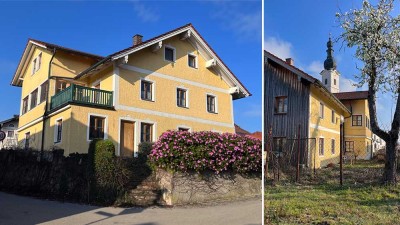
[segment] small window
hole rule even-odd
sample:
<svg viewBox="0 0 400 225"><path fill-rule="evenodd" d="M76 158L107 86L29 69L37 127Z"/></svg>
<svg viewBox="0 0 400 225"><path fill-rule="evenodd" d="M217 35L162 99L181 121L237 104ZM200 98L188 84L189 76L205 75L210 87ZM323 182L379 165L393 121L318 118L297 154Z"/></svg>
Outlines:
<svg viewBox="0 0 400 225"><path fill-rule="evenodd" d="M49 85L47 84L49 84L47 80L46 82L41 85L40 100L39 104L40 103L41 103L45 101L48 95L48 89Z"/></svg>
<svg viewBox="0 0 400 225"><path fill-rule="evenodd" d="M37 61L36 57L32 62L32 76L36 71Z"/></svg>
<svg viewBox="0 0 400 225"><path fill-rule="evenodd" d="M189 132L191 130L189 128L179 127L178 130L179 131Z"/></svg>
<svg viewBox="0 0 400 225"><path fill-rule="evenodd" d="M286 113L287 113L287 96L280 96L275 98L275 113L279 114Z"/></svg>
<svg viewBox="0 0 400 225"><path fill-rule="evenodd" d="M329 84L328 83L328 80L326 78L325 80L325 85Z"/></svg>
<svg viewBox="0 0 400 225"><path fill-rule="evenodd" d="M22 106L22 114L25 114L27 112L28 108L28 96L27 96L23 99Z"/></svg>
<svg viewBox="0 0 400 225"><path fill-rule="evenodd" d="M334 79L334 85L336 85L336 79Z"/></svg>
<svg viewBox="0 0 400 225"><path fill-rule="evenodd" d="M335 153L335 141L333 138L331 141L331 154L334 155Z"/></svg>
<svg viewBox="0 0 400 225"><path fill-rule="evenodd" d="M278 138L273 138L273 151L277 153L283 153L284 151L285 144L286 142L286 138L280 137Z"/></svg>
<svg viewBox="0 0 400 225"><path fill-rule="evenodd" d="M40 69L41 65L41 63L42 53L40 53L32 62L32 75L37 71Z"/></svg>
<svg viewBox="0 0 400 225"><path fill-rule="evenodd" d="M171 47L167 47L166 45L165 50L165 54L164 52L165 58L165 60L173 62L175 61L175 49Z"/></svg>
<svg viewBox="0 0 400 225"><path fill-rule="evenodd" d="M345 141L345 152L353 152L354 150L354 141Z"/></svg>
<svg viewBox="0 0 400 225"><path fill-rule="evenodd" d="M216 113L216 101L215 96L209 95L207 95L207 111L211 113Z"/></svg>
<svg viewBox="0 0 400 225"><path fill-rule="evenodd" d="M152 82L142 80L141 83L141 99L143 100L147 100L152 101L153 99L152 92L153 86L152 88L153 84Z"/></svg>
<svg viewBox="0 0 400 225"><path fill-rule="evenodd" d="M28 133L25 133L25 148L26 150L30 148L29 147L30 142L29 144L30 140L30 132L26 132Z"/></svg>
<svg viewBox="0 0 400 225"><path fill-rule="evenodd" d="M353 115L352 118L352 126L362 126L362 115Z"/></svg>
<svg viewBox="0 0 400 225"><path fill-rule="evenodd" d="M332 109L331 116L331 122L334 123L335 123L335 113Z"/></svg>
<svg viewBox="0 0 400 225"><path fill-rule="evenodd" d="M319 155L322 156L324 155L324 138L320 138L319 141Z"/></svg>
<svg viewBox="0 0 400 225"><path fill-rule="evenodd" d="M181 107L185 107L186 109L187 105L187 90L179 88L177 90L177 106Z"/></svg>
<svg viewBox="0 0 400 225"><path fill-rule="evenodd" d="M8 131L7 133L7 137L12 138L14 137L14 131Z"/></svg>
<svg viewBox="0 0 400 225"><path fill-rule="evenodd" d="M71 83L69 83L65 81L57 80L56 83L56 93L58 93L62 91L71 85L69 84Z"/></svg>
<svg viewBox="0 0 400 225"><path fill-rule="evenodd" d="M320 103L320 118L322 118L323 120L324 116L324 104L322 103Z"/></svg>
<svg viewBox="0 0 400 225"><path fill-rule="evenodd" d="M96 116L90 116L89 133L89 140L98 139L104 139L104 134L105 118Z"/></svg>
<svg viewBox="0 0 400 225"><path fill-rule="evenodd" d="M370 128L370 120L366 115L366 126L369 130Z"/></svg>
<svg viewBox="0 0 400 225"><path fill-rule="evenodd" d="M37 103L37 99L38 89L35 89L31 94L31 100L30 109L34 109L32 108L36 107Z"/></svg>
<svg viewBox="0 0 400 225"><path fill-rule="evenodd" d="M15 127L15 125L13 124L9 124L8 128L9 127Z"/></svg>
<svg viewBox="0 0 400 225"><path fill-rule="evenodd" d="M152 132L153 124L145 123L141 123L141 142L152 142Z"/></svg>
<svg viewBox="0 0 400 225"><path fill-rule="evenodd" d="M57 143L61 142L62 138L62 119L60 119L56 121L55 126L55 138L54 142Z"/></svg>
<svg viewBox="0 0 400 225"><path fill-rule="evenodd" d="M189 67L196 68L197 68L197 60L195 55L189 54L188 57L188 63Z"/></svg>

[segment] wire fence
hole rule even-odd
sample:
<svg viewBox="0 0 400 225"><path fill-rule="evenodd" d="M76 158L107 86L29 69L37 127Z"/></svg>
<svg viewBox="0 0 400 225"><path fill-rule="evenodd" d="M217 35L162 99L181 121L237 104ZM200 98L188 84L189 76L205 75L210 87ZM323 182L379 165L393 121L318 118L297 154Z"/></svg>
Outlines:
<svg viewBox="0 0 400 225"><path fill-rule="evenodd" d="M325 137L310 138L300 137L273 137L271 129L266 134L265 179L267 183L286 182L309 183L317 181L318 183L325 182L336 182L342 184L345 182L351 183L358 182L367 182L368 179L356 173L366 173L374 179L382 177L383 167L385 160L385 150L384 145L378 144L371 138L363 137L346 137L343 142L337 136L329 138Z"/></svg>

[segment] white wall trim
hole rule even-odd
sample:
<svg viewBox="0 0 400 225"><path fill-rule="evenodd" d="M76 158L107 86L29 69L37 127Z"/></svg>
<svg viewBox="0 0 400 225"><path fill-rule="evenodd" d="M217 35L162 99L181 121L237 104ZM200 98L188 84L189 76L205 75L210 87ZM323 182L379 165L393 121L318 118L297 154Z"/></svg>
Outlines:
<svg viewBox="0 0 400 225"><path fill-rule="evenodd" d="M369 140L371 140L373 139L365 135L346 135L345 138L365 138Z"/></svg>
<svg viewBox="0 0 400 225"><path fill-rule="evenodd" d="M219 88L204 84L193 81L188 80L169 75L164 74L133 66L124 64L126 65L121 65L119 66L123 69L132 71L148 75L151 75L155 77L166 79L183 83L198 87L209 89L211 90L229 94L229 90L223 89L224 88Z"/></svg>
<svg viewBox="0 0 400 225"><path fill-rule="evenodd" d="M88 118L87 123L87 142L88 142L92 141L89 139L90 125L90 118L91 116L102 117L105 119L104 126L104 140L107 139L108 139L108 115L98 114L92 113L88 113L87 120Z"/></svg>
<svg viewBox="0 0 400 225"><path fill-rule="evenodd" d="M116 62L114 62L113 67L113 92L114 90L113 97L113 105L115 106L119 104L119 67L118 67Z"/></svg>
<svg viewBox="0 0 400 225"><path fill-rule="evenodd" d="M313 128L318 130L330 132L331 133L340 134L340 131L338 131L331 129L318 125L310 123L310 128Z"/></svg>
<svg viewBox="0 0 400 225"><path fill-rule="evenodd" d="M223 127L234 128L234 124L220 122L194 117L179 115L171 113L162 112L158 111L134 107L122 105L119 105L114 108L117 110L123 110L141 113L158 116L165 117L173 119L177 119L195 122Z"/></svg>

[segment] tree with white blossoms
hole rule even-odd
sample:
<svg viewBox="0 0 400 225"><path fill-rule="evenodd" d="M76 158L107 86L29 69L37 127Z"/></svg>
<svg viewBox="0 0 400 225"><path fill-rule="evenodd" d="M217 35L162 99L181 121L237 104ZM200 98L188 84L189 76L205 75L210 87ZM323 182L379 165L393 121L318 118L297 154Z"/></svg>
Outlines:
<svg viewBox="0 0 400 225"><path fill-rule="evenodd" d="M343 13L337 13L336 15L344 31L340 36L346 43L349 48L356 47L355 55L363 64L359 69L360 73L357 77L359 81L359 86L366 84L368 85L368 104L370 115L370 120L372 131L386 142L386 157L383 178L383 182L387 184L396 184L397 180L396 176L397 158L397 153L396 148L398 144L400 127L400 98L398 98L400 90L400 17L391 14L394 7L394 0L380 0L376 5L372 5L369 1L364 0L361 9L356 9ZM390 130L385 130L381 128L377 121L376 104L376 94L379 90L383 93L394 93L397 97L397 102Z"/></svg>

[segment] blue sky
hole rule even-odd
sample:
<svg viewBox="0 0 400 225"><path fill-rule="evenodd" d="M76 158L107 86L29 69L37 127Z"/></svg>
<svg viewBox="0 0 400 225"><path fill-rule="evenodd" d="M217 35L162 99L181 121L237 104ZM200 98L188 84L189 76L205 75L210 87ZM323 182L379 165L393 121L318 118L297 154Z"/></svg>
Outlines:
<svg viewBox="0 0 400 225"><path fill-rule="evenodd" d="M185 2L179 1L141 2L137 1L93 2L78 1L70 2L0 2L0 26L2 30L0 37L0 121L19 113L21 88L9 86L27 41L29 37L104 56L125 48L131 46L132 36L138 33L143 35L145 40L191 22L228 66L249 90L254 96L234 101L234 110L235 122L245 129L253 132L261 129L261 100L262 30L261 1L195 1Z"/></svg>
<svg viewBox="0 0 400 225"><path fill-rule="evenodd" d="M340 27L335 14L340 11L345 12L355 8L360 8L362 1L356 0L304 0L300 1L286 0L266 0L264 4L264 48L284 59L290 57L294 58L294 65L317 78L322 78L319 74L323 69L323 63L326 58L326 44L330 32L333 38L337 38L343 30ZM360 72L356 69L356 65L361 66L362 64L354 58L354 49L348 49L341 41L334 44L334 56L337 62L337 70L341 73L340 90L344 91L367 90L366 86L362 88L357 88L351 85L358 82L354 76ZM391 123L391 113L395 103L390 94L382 94L378 94L377 105L378 121L383 128L389 128ZM395 13L399 13L397 9Z"/></svg>

